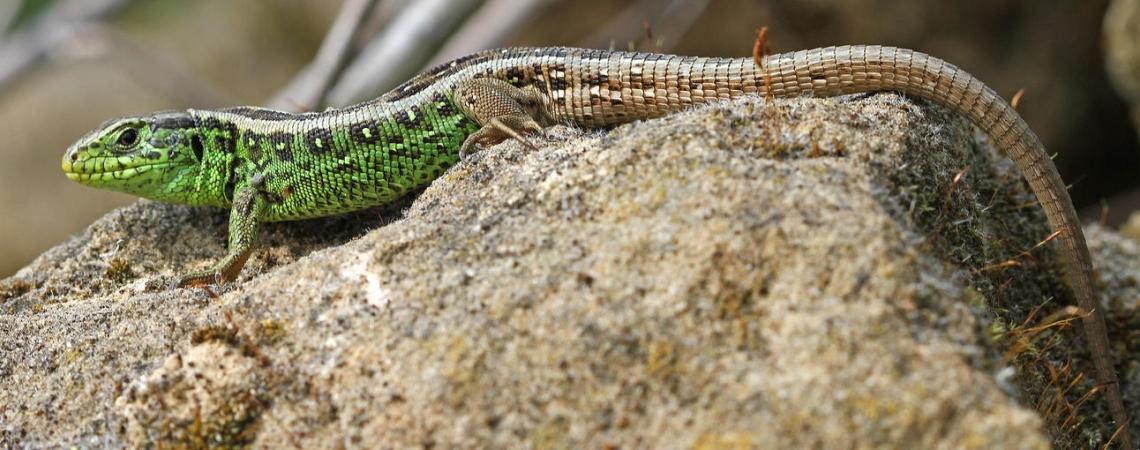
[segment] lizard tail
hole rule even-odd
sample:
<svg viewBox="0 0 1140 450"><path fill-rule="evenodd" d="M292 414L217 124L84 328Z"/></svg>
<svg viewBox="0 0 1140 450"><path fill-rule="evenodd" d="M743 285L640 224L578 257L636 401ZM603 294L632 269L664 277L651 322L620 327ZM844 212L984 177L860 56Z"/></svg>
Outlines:
<svg viewBox="0 0 1140 450"><path fill-rule="evenodd" d="M1124 429L1118 436L1125 448L1133 448L1127 426L1127 418L1109 351L1104 316L1093 284L1091 260L1078 218L1064 184L1039 138L1005 100L975 77L945 61L917 51L892 47L856 45L813 49L765 56L758 68L752 58L711 58L584 50L571 53L563 66L547 71L554 83L547 83L545 94L554 117L585 127L606 126L669 114L698 104L750 94L771 95L775 97L828 96L881 91L898 91L937 102L965 116L991 138L995 146L1010 157L1028 182L1057 235L1070 286L1081 308L1087 312L1083 318L1098 382L1103 386L1114 421Z"/></svg>
<svg viewBox="0 0 1140 450"><path fill-rule="evenodd" d="M1125 430L1119 435L1124 448L1133 448L1128 431L1126 414L1109 351L1104 316L1093 284L1091 259L1078 218L1064 184L1040 140L1015 110L995 92L970 74L938 58L913 50L875 46L842 46L771 55L764 58L757 82L768 83L773 95L779 97L809 95L822 97L873 91L898 91L937 102L963 115L988 135L995 145L1014 161L1044 209L1051 227L1059 233L1057 239L1067 266L1068 280L1081 308L1087 312L1083 319L1098 380L1105 390L1114 421Z"/></svg>

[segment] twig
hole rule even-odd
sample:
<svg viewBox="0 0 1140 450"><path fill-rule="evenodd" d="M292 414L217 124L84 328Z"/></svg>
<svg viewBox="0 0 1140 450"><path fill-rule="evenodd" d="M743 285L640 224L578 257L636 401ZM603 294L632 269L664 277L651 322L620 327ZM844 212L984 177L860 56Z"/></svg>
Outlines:
<svg viewBox="0 0 1140 450"><path fill-rule="evenodd" d="M0 91L8 86L15 78L40 61L51 51L71 41L83 23L92 21L112 13L127 4L130 0L62 0L46 11L26 29L11 34L0 48Z"/></svg>
<svg viewBox="0 0 1140 450"><path fill-rule="evenodd" d="M410 4L379 34L372 39L345 70L343 75L331 90L327 98L330 105L341 106L372 97L402 81L417 71L455 27L479 2L475 0L422 0Z"/></svg>
<svg viewBox="0 0 1140 450"><path fill-rule="evenodd" d="M635 24L640 24L648 17L657 35L664 40L660 46L662 51L669 51L698 19L710 0L672 0L662 9L659 1L641 0L630 6L607 22L593 35L578 41L577 46L593 48L606 48L616 40L620 42L633 41L643 36L644 28Z"/></svg>
<svg viewBox="0 0 1140 450"><path fill-rule="evenodd" d="M379 34L399 13L405 9L408 4L416 0L383 0L369 17L366 17L353 43L354 48L358 49L373 36Z"/></svg>
<svg viewBox="0 0 1140 450"><path fill-rule="evenodd" d="M479 50L501 46L520 24L529 20L544 8L554 3L557 0L489 0L477 10L428 62L427 66L434 66Z"/></svg>
<svg viewBox="0 0 1140 450"><path fill-rule="evenodd" d="M346 0L325 37L313 61L294 77L292 81L269 101L267 106L276 109L317 109L322 107L326 96L333 82L346 67L353 40L366 18L370 17L379 0Z"/></svg>

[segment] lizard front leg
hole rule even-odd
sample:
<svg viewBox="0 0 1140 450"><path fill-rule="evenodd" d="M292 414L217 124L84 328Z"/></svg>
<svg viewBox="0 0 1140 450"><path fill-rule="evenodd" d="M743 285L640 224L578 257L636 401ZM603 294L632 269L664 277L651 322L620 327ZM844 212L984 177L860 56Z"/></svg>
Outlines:
<svg viewBox="0 0 1140 450"><path fill-rule="evenodd" d="M178 287L201 286L212 284L221 285L236 278L250 255L256 240L259 223L258 219L261 215L266 205L266 201L254 186L246 186L239 189L235 195L229 218L229 247L228 254L218 263L209 269L190 273L181 277L178 283Z"/></svg>
<svg viewBox="0 0 1140 450"><path fill-rule="evenodd" d="M541 134L543 129L538 120L548 124L551 118L544 105L542 95L534 88L527 89L519 88L499 79L483 78L461 82L455 89L454 99L463 113L483 127L466 138L460 149L460 157L464 160L478 149L477 145L497 143L511 137L530 149L536 148L522 135L527 132Z"/></svg>

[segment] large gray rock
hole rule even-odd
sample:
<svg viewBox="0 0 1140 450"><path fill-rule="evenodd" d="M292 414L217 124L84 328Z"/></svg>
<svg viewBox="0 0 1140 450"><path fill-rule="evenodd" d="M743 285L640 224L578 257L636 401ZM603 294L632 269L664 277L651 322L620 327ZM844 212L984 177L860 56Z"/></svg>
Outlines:
<svg viewBox="0 0 1140 450"><path fill-rule="evenodd" d="M225 212L141 202L107 215L79 236L49 251L0 287L0 442L17 445L194 446L253 443L264 447L658 448L1046 448L1053 429L1061 446L1081 446L1104 438L1105 413L1097 401L1083 403L1070 418L1063 405L1077 402L1089 383L1067 384L1088 367L1079 334L1065 326L1031 329L1069 301L1055 257L1042 247L1024 253L1049 234L1040 211L1009 163L983 144L964 121L943 109L886 94L826 100L736 101L598 133L555 127L537 152L508 143L484 151L435 182L407 208L265 227L262 243L238 282L215 298L203 290L167 290L177 272L206 266L224 254ZM1117 343L1128 339L1114 324L1136 316L1138 259L1135 243L1095 227L1089 230L1101 274L1108 285L1110 325ZM1138 367L1133 356L1122 380L1135 405Z"/></svg>

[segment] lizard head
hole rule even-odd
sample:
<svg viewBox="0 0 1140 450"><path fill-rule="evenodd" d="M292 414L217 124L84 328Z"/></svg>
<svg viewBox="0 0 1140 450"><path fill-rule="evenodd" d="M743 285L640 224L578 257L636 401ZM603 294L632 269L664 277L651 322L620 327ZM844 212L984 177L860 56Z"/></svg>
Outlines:
<svg viewBox="0 0 1140 450"><path fill-rule="evenodd" d="M188 112L162 112L149 115L126 117L109 121L82 138L68 149L62 158L62 168L69 179L92 187L119 191L157 200L180 203L201 203L194 198L204 165L205 145L193 117Z"/></svg>

